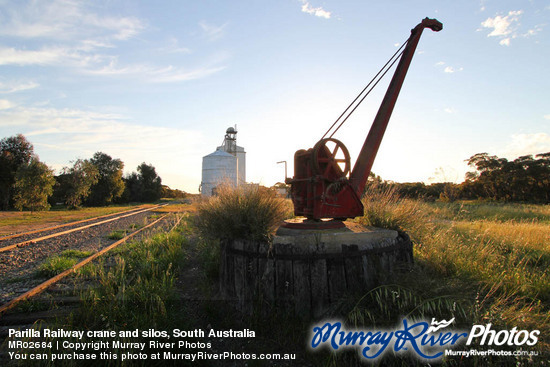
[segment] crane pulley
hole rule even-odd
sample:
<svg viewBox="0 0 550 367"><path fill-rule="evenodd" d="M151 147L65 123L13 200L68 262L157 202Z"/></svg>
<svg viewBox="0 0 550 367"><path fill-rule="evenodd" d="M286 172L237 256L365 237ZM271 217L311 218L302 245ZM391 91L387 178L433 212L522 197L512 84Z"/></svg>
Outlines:
<svg viewBox="0 0 550 367"><path fill-rule="evenodd" d="M286 183L291 184L291 194L296 216L304 216L310 220L317 221L328 218L342 220L363 215L363 207L361 200L370 171L413 56L424 27L437 32L442 29L442 24L435 19L425 18L411 31L411 35L406 42L394 55L333 124L313 148L306 150L298 150L294 157L294 177L286 179ZM338 130L397 60L399 61L392 79L353 169L351 167L349 152L343 143L332 136ZM339 121L337 128L329 134Z"/></svg>

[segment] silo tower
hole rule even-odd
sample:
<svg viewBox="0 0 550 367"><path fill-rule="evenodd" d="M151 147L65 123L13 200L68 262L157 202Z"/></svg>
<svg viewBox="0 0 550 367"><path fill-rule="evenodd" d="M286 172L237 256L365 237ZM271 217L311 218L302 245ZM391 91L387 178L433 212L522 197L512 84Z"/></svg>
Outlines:
<svg viewBox="0 0 550 367"><path fill-rule="evenodd" d="M202 180L200 190L203 195L210 196L214 194L216 187L223 183L234 185L246 184L246 166L245 157L246 153L243 147L238 146L236 142L236 136L237 132L236 127L229 127L226 132L222 145L217 147L216 151L204 157L202 167Z"/></svg>
<svg viewBox="0 0 550 367"><path fill-rule="evenodd" d="M238 132L236 126L227 128L225 137L223 142L221 146L217 147L217 150L222 150L236 157L238 170L237 179L238 184L246 184L246 153L243 147L237 145L236 140L236 136Z"/></svg>
<svg viewBox="0 0 550 367"><path fill-rule="evenodd" d="M222 146L217 149L222 148L224 151L233 155L236 156L237 149L236 140L236 136L237 132L235 128L231 127L230 127L226 130L226 134Z"/></svg>

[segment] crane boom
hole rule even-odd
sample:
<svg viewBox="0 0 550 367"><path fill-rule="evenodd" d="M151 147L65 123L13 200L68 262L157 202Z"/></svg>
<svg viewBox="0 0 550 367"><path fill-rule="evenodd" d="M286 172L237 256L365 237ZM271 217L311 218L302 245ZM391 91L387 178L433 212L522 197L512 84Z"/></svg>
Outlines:
<svg viewBox="0 0 550 367"><path fill-rule="evenodd" d="M363 206L361 199L369 174L413 56L424 27L439 32L442 28L442 24L434 19L425 18L413 29L401 56L395 72L354 167L350 174L350 163L349 152L342 142L331 137L321 139L314 147L307 150L298 150L294 156L294 178L286 178L285 182L291 185L291 194L296 216L304 216L309 220L318 221L325 218L330 218L341 220L363 215Z"/></svg>
<svg viewBox="0 0 550 367"><path fill-rule="evenodd" d="M424 28L429 28L436 32L442 30L442 23L434 19L426 18L411 31L411 36L408 41L386 93L356 162L350 176L350 182L359 197L362 195L375 158L398 97L406 75L421 35Z"/></svg>

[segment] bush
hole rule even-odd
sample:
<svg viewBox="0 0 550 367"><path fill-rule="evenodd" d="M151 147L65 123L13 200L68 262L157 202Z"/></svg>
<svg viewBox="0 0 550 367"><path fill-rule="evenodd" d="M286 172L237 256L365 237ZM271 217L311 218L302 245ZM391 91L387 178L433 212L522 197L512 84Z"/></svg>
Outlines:
<svg viewBox="0 0 550 367"><path fill-rule="evenodd" d="M196 227L203 238L224 239L268 240L282 220L291 216L287 203L284 199L278 198L272 190L257 186L240 186L236 188L225 184L217 190L217 195L199 204L198 213L196 220Z"/></svg>

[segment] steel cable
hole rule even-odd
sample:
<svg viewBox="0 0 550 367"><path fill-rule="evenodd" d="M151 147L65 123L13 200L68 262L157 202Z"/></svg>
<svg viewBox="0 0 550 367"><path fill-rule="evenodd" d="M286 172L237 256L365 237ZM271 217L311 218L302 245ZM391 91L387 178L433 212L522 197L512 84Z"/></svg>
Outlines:
<svg viewBox="0 0 550 367"><path fill-rule="evenodd" d="M355 103L360 100L340 123L334 131L330 134L329 138L332 138L334 135L341 127L364 100L372 91L381 80L401 56L403 52L403 49L408 42L410 38L400 46L400 47L390 58L386 63L371 80L366 86L348 106L343 112L335 121L325 133L322 137L321 140L325 138L334 127L342 118ZM374 85L371 86L374 82ZM368 91L367 90L370 87Z"/></svg>

